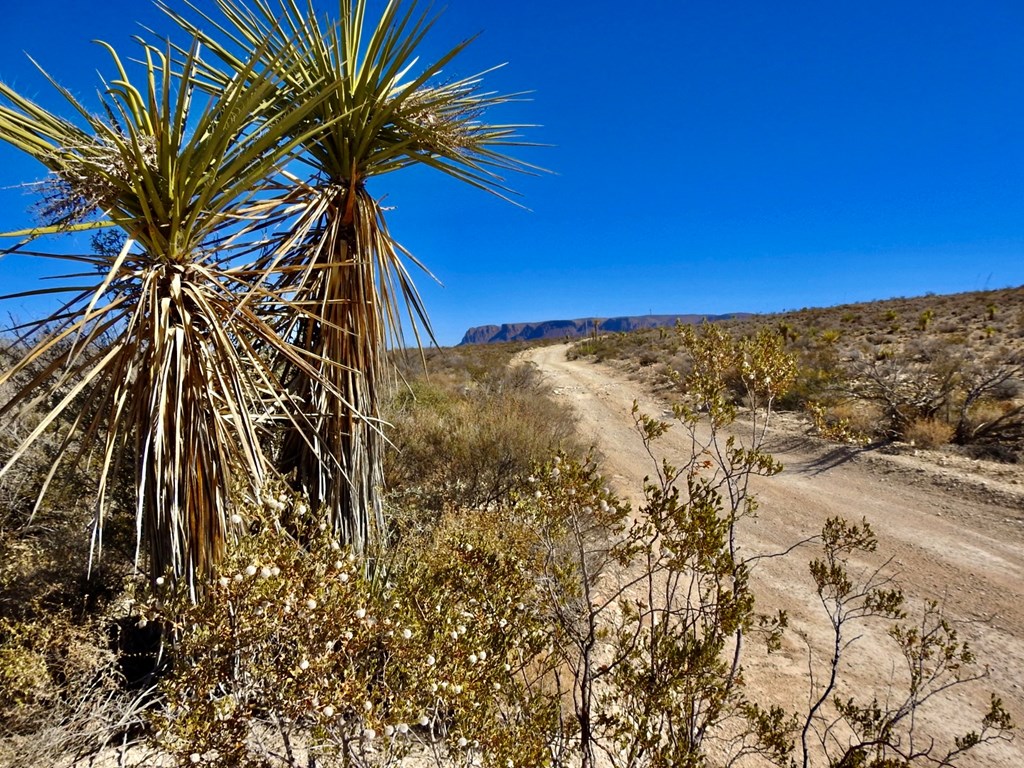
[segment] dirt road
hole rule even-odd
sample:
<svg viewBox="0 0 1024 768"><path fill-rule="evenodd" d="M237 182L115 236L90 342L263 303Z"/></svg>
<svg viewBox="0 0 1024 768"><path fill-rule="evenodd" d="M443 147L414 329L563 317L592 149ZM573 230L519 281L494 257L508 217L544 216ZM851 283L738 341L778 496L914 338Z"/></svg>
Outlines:
<svg viewBox="0 0 1024 768"><path fill-rule="evenodd" d="M970 643L982 665L990 666L990 677L932 699L922 716L926 731L940 738L977 728L992 691L998 693L1020 729L1024 727L1024 493L958 493L959 481L905 456L889 458L830 447L792 430L773 432L768 448L786 467L782 474L756 483L760 516L742 524L740 543L747 555L775 553L818 533L827 518L840 515L854 522L866 517L879 538L878 558L856 561L857 568L871 569L886 562L907 595L912 611L928 600L937 601L960 635ZM649 415L662 415L667 403L644 393L640 384L615 367L565 359L565 345L530 350L524 358L537 365L556 394L578 416L582 436L596 444L617 492L637 503L644 476L654 472L633 425L630 410L635 398ZM781 652L769 656L754 650L745 659L745 674L760 703L777 703L797 711L809 698L809 667L817 670L829 646L828 625L806 567L818 549L809 544L782 558L759 560L753 575L759 611L787 610L791 623ZM862 626L843 673L849 695L894 703L905 665L897 647L885 634L885 623ZM1017 768L1024 766L1024 734L1013 742L988 744L962 758L962 766ZM679 429L669 431L658 446L668 456L681 456L688 445Z"/></svg>

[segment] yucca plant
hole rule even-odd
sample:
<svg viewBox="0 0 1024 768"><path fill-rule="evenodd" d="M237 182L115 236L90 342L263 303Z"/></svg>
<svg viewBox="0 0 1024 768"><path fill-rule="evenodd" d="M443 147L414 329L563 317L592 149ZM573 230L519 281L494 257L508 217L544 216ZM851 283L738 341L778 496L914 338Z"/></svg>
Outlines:
<svg viewBox="0 0 1024 768"><path fill-rule="evenodd" d="M306 404L310 430L295 429L282 444L281 468L294 474L297 487L326 511L340 539L361 549L379 522L384 438L377 405L388 373L388 343L401 343L401 315L405 309L417 334L430 323L405 263L422 266L390 236L382 207L366 187L370 179L415 164L424 164L474 186L504 196L509 192L500 174L508 170L529 171L531 167L505 154L510 147L523 145L516 136L520 126L489 124L481 120L487 111L517 97L481 91L481 76L442 81L441 71L466 48L466 40L432 63L419 63L415 53L437 19L411 5L389 2L374 25L366 20L366 0L341 0L338 20L318 19L311 4L302 9L294 0L240 2L218 0L216 17L191 6L204 20L197 24L167 9L168 13L220 59L221 67L201 72L200 81L216 92L232 86L245 66L244 52L267 39L265 68L272 71L280 86L261 118L268 121L310 92L315 82L330 86L330 94L314 109L314 122L334 120L329 129L303 141L301 157L308 173L294 175L290 191L297 211L292 225L260 263L262 269L276 272L275 291L290 296L296 311L282 317L281 332L307 351L319 366L314 377L285 360L282 366L294 396Z"/></svg>
<svg viewBox="0 0 1024 768"><path fill-rule="evenodd" d="M261 446L264 421L303 418L288 401L267 350L313 380L327 367L311 365L258 310L264 305L287 305L287 298L272 293L246 263L264 244L262 231L280 205L265 188L295 145L309 139L310 117L331 86L267 116L257 131L251 120L280 90L272 69L256 70L272 59L257 41L250 61L240 60L237 77L212 96L196 89L192 77L200 68L197 42L178 63L152 49L145 50L141 87L134 85L120 57L108 46L117 74L101 95L103 117L95 116L58 85L79 123L57 116L0 83L0 138L40 161L49 170L42 209L51 221L22 235L19 251L45 257L53 253L30 249L38 238L75 229L114 227L123 234L123 244L91 253L59 256L83 266L61 307L50 316L21 328L27 351L13 368L0 374L0 384L35 371L0 408L0 417L16 417L45 403L45 414L0 472L6 472L48 428L65 427L50 479L62 461L77 461L97 447L99 474L93 552L98 556L112 478L126 461L135 463L138 547L148 552L151 578L185 578L195 596L203 576L221 557L232 526L232 495L257 495L270 468Z"/></svg>

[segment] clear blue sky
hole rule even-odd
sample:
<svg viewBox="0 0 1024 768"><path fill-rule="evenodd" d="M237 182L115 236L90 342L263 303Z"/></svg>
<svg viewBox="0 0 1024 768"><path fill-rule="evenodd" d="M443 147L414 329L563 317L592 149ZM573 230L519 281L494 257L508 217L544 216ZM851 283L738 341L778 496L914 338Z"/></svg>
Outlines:
<svg viewBox="0 0 1024 768"><path fill-rule="evenodd" d="M393 234L432 269L445 288L419 278L441 344L457 343L468 326L492 323L645 313L767 311L936 292L943 293L1024 284L1024 3L1014 0L879 2L560 1L450 0L425 55L475 33L483 34L450 72L461 76L507 61L489 80L498 91L533 90L532 100L495 114L496 120L540 124L528 137L554 146L524 153L555 174L514 180L527 211L427 172L413 171L377 180L372 191L387 197ZM6 7L0 78L51 106L59 103L25 57L26 52L83 98L96 86L96 69L109 73L104 53L88 41L99 37L128 52L136 21L171 29L145 0L43 0ZM0 189L0 231L29 224L29 198L19 189ZM41 168L0 145L0 188L39 178ZM41 270L25 260L0 260L0 291L20 289Z"/></svg>

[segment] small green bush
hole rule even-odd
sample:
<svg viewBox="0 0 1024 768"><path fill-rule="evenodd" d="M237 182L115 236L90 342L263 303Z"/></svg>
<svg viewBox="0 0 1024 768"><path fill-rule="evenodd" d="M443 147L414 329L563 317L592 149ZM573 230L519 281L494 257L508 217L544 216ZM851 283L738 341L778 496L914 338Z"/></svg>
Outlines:
<svg viewBox="0 0 1024 768"><path fill-rule="evenodd" d="M0 618L0 756L11 749L19 736L28 736L40 730L43 725L71 718L107 698L117 696L121 682L114 655L107 648L102 621L83 620L66 609L59 609L28 619ZM34 755L44 755L46 745L37 740ZM71 732L64 737L72 742L84 734ZM112 727L104 736L111 739L118 730ZM103 743L93 740L89 746L96 750ZM131 719L125 709L125 724Z"/></svg>
<svg viewBox="0 0 1024 768"><path fill-rule="evenodd" d="M7 723L26 719L25 714L43 711L49 697L54 693L55 686L44 654L36 637L39 627L34 625L18 626L4 621L0 626L0 721Z"/></svg>

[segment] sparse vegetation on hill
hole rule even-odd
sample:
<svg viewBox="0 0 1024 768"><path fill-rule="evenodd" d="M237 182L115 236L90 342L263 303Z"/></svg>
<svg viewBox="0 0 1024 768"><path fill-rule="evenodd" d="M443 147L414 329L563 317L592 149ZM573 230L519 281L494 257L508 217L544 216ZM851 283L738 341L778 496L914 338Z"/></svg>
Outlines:
<svg viewBox="0 0 1024 768"><path fill-rule="evenodd" d="M742 337L766 328L777 334L796 357L799 369L792 390L778 402L779 407L805 411L818 434L831 439L855 441L902 441L929 448L952 445L972 455L1017 462L1024 453L1024 287L946 296L931 296L795 311L722 322L722 327ZM688 365L679 335L667 329L618 335L610 334L578 343L571 354L621 360L655 371L666 385Z"/></svg>

